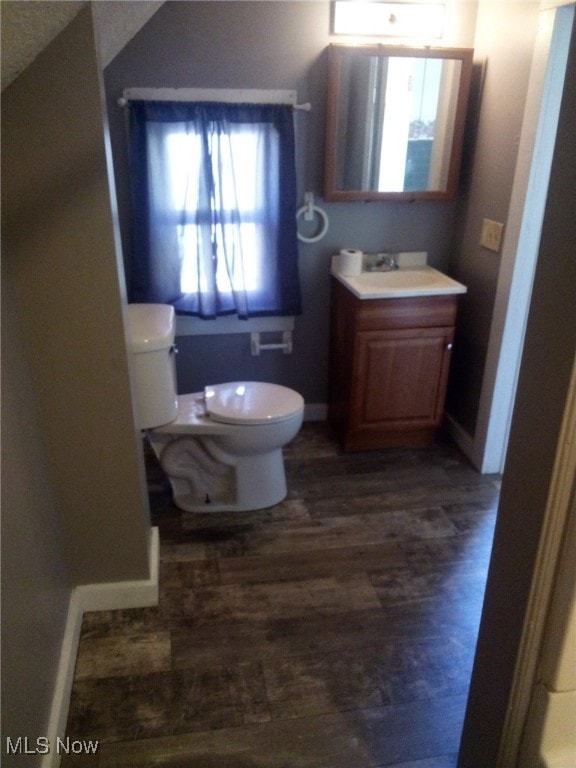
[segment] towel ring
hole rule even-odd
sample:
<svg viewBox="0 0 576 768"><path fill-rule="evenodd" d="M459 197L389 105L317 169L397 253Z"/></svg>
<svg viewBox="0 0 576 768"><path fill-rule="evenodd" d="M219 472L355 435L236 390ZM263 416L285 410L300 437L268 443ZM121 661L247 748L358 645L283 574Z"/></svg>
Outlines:
<svg viewBox="0 0 576 768"><path fill-rule="evenodd" d="M320 229L316 235L308 237L303 235L298 232L297 236L300 241L307 243L311 243L316 242L323 238L327 233L329 224L327 215L324 210L313 204L313 199L311 193L307 193L305 196L306 204L298 209L296 215L296 219L303 215L306 220L312 220L315 212L318 215L321 221L321 225Z"/></svg>

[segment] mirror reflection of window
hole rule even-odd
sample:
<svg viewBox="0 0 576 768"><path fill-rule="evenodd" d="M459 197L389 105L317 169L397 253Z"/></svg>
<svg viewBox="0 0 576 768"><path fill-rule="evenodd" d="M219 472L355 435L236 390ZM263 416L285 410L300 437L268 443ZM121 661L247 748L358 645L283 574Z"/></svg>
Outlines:
<svg viewBox="0 0 576 768"><path fill-rule="evenodd" d="M414 59L406 58L389 59L388 68L388 74L385 93L385 104L394 106L385 110L382 128L382 149L380 159L377 189L382 189L392 191L403 191L404 187L408 152L411 117L413 112L414 88Z"/></svg>
<svg viewBox="0 0 576 768"><path fill-rule="evenodd" d="M458 103L458 92L462 69L462 62L458 60L444 60L442 63L438 94L434 143L431 156L428 184L428 189L445 189L448 184L448 176L450 160L453 145Z"/></svg>
<svg viewBox="0 0 576 768"><path fill-rule="evenodd" d="M443 62L437 59L421 59L408 59L412 67L411 80L411 111L409 122L405 172L402 189L409 190L439 188L431 173L432 168L431 163L436 134L436 130Z"/></svg>
<svg viewBox="0 0 576 768"><path fill-rule="evenodd" d="M455 100L441 97L441 85L452 88L451 78L443 76L443 69L450 69L452 63L434 59L401 57L389 59L373 57L358 60L351 69L351 106L352 124L349 128L347 182L353 188L368 190L403 191L425 189L440 189L443 179L445 136L444 120L439 126L438 142L435 142L438 110L446 111L445 107ZM359 98L365 101L363 105L358 103Z"/></svg>
<svg viewBox="0 0 576 768"><path fill-rule="evenodd" d="M381 195L400 196L410 199L447 199L454 195L457 184L465 113L472 66L472 51L468 49L437 49L426 51L387 48L383 46L333 46L330 61L329 116L327 138L326 199L380 199Z"/></svg>

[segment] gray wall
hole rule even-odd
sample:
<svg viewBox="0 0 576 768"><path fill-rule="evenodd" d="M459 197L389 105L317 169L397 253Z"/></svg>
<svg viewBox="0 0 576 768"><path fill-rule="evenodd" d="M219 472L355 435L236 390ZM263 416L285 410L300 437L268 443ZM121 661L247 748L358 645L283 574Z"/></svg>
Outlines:
<svg viewBox="0 0 576 768"><path fill-rule="evenodd" d="M39 757L6 754L6 737L30 736L33 748L37 737L46 735L71 590L77 584L148 578L149 515L144 482L142 453L133 417L121 302L122 295L104 141L101 77L95 49L90 8L86 8L69 26L2 95L2 478L2 765L38 765Z"/></svg>
<svg viewBox="0 0 576 768"><path fill-rule="evenodd" d="M549 491L557 445L576 348L576 216L574 192L576 188L576 32L573 28L572 41L537 266L503 484L490 570L459 765L464 768L495 765L513 677Z"/></svg>
<svg viewBox="0 0 576 768"><path fill-rule="evenodd" d="M452 360L452 368L447 399L447 409L453 419L470 434L474 436L500 266L501 254L480 247L482 219L486 218L506 223L508 214L538 20L538 3L493 3L480 0L474 45L476 70L472 108L478 114L472 116L466 149L464 179L455 219L454 236L450 250L450 272L469 288L461 304Z"/></svg>
<svg viewBox="0 0 576 768"><path fill-rule="evenodd" d="M320 198L322 186L327 65L326 46L335 39L330 36L330 2L167 2L106 69L105 78L124 246L130 247L130 212L124 114L115 104L125 87L204 87L297 89L299 100L312 102L312 113L296 113L297 161L300 201L307 189ZM326 203L318 199L331 219L327 237L315 244L300 244L300 266L304 313L297 321L292 357L269 351L256 358L250 357L248 336L187 338L179 339L178 371L180 392L197 391L207 383L238 377L275 381L298 389L308 403L326 403L330 256L342 247L357 247L367 250L428 250L432 264L444 269L448 266L456 203ZM472 47L477 3L459 3L455 13L456 38L451 43L465 47Z"/></svg>
<svg viewBox="0 0 576 768"><path fill-rule="evenodd" d="M14 295L13 276L4 261L2 267L2 501L1 531L2 547L1 617L2 629L2 743L0 750L2 766L22 765L22 757L5 755L6 737L29 736L32 740L45 733L71 589L65 563L57 505L50 478L49 461L41 432L36 398L33 389ZM29 765L34 764L31 755Z"/></svg>
<svg viewBox="0 0 576 768"><path fill-rule="evenodd" d="M66 559L72 583L76 584L148 578L148 544L150 527L141 449L133 415L114 224L107 170L103 124L100 73L95 50L91 14L88 6L69 26L2 95L3 265L12 278L39 409L40 425L49 459L56 503L60 513Z"/></svg>

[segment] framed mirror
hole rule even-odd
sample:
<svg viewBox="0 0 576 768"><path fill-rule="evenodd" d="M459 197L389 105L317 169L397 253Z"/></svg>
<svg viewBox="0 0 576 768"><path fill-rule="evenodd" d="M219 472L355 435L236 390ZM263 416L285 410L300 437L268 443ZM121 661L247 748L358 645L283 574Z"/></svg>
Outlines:
<svg viewBox="0 0 576 768"><path fill-rule="evenodd" d="M472 72L472 49L395 47L380 45L364 45L352 46L333 44L329 46L328 97L324 196L328 201L383 200L446 200L454 197L457 190L465 120Z"/></svg>

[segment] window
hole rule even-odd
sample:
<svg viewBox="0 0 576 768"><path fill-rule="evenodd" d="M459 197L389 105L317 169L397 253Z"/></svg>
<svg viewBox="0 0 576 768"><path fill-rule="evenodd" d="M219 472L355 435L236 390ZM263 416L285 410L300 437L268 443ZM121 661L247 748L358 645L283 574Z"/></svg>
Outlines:
<svg viewBox="0 0 576 768"><path fill-rule="evenodd" d="M244 318L268 315L291 315L301 313L297 263L294 146L292 107L284 105L160 102L139 102L131 104L131 147L134 214L133 254L128 275L130 300L172 303L179 312L211 318L221 314L235 313Z"/></svg>

